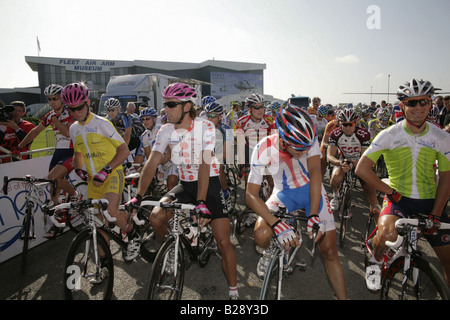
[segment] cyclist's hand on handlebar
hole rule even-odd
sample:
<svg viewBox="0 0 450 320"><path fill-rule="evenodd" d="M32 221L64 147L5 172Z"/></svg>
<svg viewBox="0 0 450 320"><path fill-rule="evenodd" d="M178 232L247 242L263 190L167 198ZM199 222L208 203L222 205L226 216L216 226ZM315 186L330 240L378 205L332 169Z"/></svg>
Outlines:
<svg viewBox="0 0 450 320"><path fill-rule="evenodd" d="M135 211L136 207L139 207L142 201L142 196L138 194L136 196L131 199L131 200L126 203L125 204L125 210L129 212L133 212L133 208Z"/></svg>
<svg viewBox="0 0 450 320"><path fill-rule="evenodd" d="M427 220L427 226L429 226L429 228L423 234L430 235L436 234L440 226L440 217L436 216L432 214L429 214Z"/></svg>
<svg viewBox="0 0 450 320"><path fill-rule="evenodd" d="M390 194L386 194L386 195L390 202L394 203L398 203L401 199L402 195L399 193L394 189L393 188L393 192Z"/></svg>
<svg viewBox="0 0 450 320"><path fill-rule="evenodd" d="M316 242L320 239L323 234L325 230L325 226L323 222L321 220L318 215L311 215L308 220L307 229L308 234L310 239L314 238L313 237L314 224L315 225L319 226L318 227L317 233L315 241Z"/></svg>
<svg viewBox="0 0 450 320"><path fill-rule="evenodd" d="M341 162L341 167L344 172L347 172L353 168L353 162L349 160L345 159Z"/></svg>
<svg viewBox="0 0 450 320"><path fill-rule="evenodd" d="M199 224L200 222L200 227L203 228L206 224L210 222L211 218L211 213L207 207L204 201L200 200L198 200L194 209L197 214L198 216L199 214L200 219Z"/></svg>
<svg viewBox="0 0 450 320"><path fill-rule="evenodd" d="M293 228L284 222L280 221L282 220L277 220L277 222L276 222L271 226L277 238L278 242L282 245L289 245L292 247L299 247L300 245L299 238L297 234Z"/></svg>

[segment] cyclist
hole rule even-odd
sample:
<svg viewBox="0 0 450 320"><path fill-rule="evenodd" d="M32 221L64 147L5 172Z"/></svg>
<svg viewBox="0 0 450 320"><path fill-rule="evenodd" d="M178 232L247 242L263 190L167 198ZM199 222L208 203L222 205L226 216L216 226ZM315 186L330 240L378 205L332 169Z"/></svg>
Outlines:
<svg viewBox="0 0 450 320"><path fill-rule="evenodd" d="M391 119L390 121L391 115L391 114L388 108L382 108L384 109L380 109L377 115L377 118L374 119L369 122L369 129L371 140L372 141L376 136L379 132L394 124L394 123Z"/></svg>
<svg viewBox="0 0 450 320"><path fill-rule="evenodd" d="M420 213L428 214L428 219L436 226L440 221L445 222L450 221L445 209L450 193L450 135L437 127L426 122L429 111L432 107L433 85L428 81L414 79L398 87L397 96L406 119L381 132L364 154L356 169L358 175L377 189L386 194L383 204L383 208L378 221L378 234L373 238L374 255L370 261L375 265L380 265L384 253L386 249L385 240L395 241L397 234L395 227L395 222L398 218L414 216ZM426 235L427 239L433 248L443 267L447 283L450 287L450 230L440 230L438 234ZM389 174L389 184L385 183L378 178L371 168L381 155L384 155ZM438 160L439 182L435 182L433 163Z"/></svg>
<svg viewBox="0 0 450 320"><path fill-rule="evenodd" d="M369 129L369 123L371 119L370 112L368 106L363 106L361 109L361 118L359 122L359 126L360 126L367 130Z"/></svg>
<svg viewBox="0 0 450 320"><path fill-rule="evenodd" d="M435 105L433 105L429 112L427 119L428 122L432 123L442 129L442 127L439 123L438 121L439 119L439 108Z"/></svg>
<svg viewBox="0 0 450 320"><path fill-rule="evenodd" d="M131 123L129 122L129 118L121 113L121 105L119 100L114 98L109 98L105 103L105 107L107 114L106 119L112 122L118 132L123 138L127 146L130 142L131 137L132 129Z"/></svg>
<svg viewBox="0 0 450 320"><path fill-rule="evenodd" d="M265 114L265 106L267 102L265 100L263 95L257 93L253 93L246 98L245 103L248 110L248 114L240 118L237 123L238 148L240 145L240 139L245 138L245 146L244 150L245 154L243 158L245 162L241 167L241 172L239 176L241 177L246 175L250 167L249 162L253 149L259 141L261 139L269 135L271 130L275 128L274 118ZM241 150L238 151L240 162L242 162Z"/></svg>
<svg viewBox="0 0 450 320"><path fill-rule="evenodd" d="M231 108L230 112L226 115L227 123L228 126L233 129L233 133L235 134L236 130L237 121L239 118L240 111L241 107L241 103L237 101L232 101L231 104Z"/></svg>
<svg viewBox="0 0 450 320"><path fill-rule="evenodd" d="M127 205L139 205L156 171L158 165L166 148L170 147L172 160L178 167L180 183L166 194L160 201L172 201L176 199L183 203L196 203L195 207L200 216L199 226L202 227L210 221L214 236L222 255L222 266L228 282L230 298L238 298L237 284L236 255L230 241L230 225L228 216L224 206L224 201L219 178L219 164L217 159L214 155L215 137L213 124L209 121L196 116L195 105L198 95L195 89L187 84L179 83L172 83L163 92L164 103L169 123L162 127L158 134L149 159L145 163L139 182L137 194ZM163 208L155 207L150 218L153 227L159 236L163 238L167 233L167 223L172 214Z"/></svg>
<svg viewBox="0 0 450 320"><path fill-rule="evenodd" d="M318 97L314 97L312 100L312 106L311 106L307 108L308 114L313 115L317 115L317 113L318 109L321 104L321 99Z"/></svg>
<svg viewBox="0 0 450 320"><path fill-rule="evenodd" d="M230 198L230 194L228 189L227 180L224 170L224 166L228 160L227 156L227 152L229 149L232 153L232 143L234 139L232 135L232 130L226 125L222 123L223 106L215 101L210 103L205 106L205 110L207 119L213 123L215 127L216 136L216 140L214 152L215 156L218 158L220 165L220 176L219 174L223 194L228 208Z"/></svg>
<svg viewBox="0 0 450 320"><path fill-rule="evenodd" d="M18 147L20 149L33 141L47 126L51 125L56 138L56 143L55 150L49 165L49 172L47 178L52 180L58 179L55 194L45 206L46 211L52 210L55 205L58 204L58 199L61 189L62 189L70 195L72 201L79 200L80 196L78 192L73 188L65 177L73 170L73 145L69 133L69 128L75 120L72 115L64 105L61 99L62 86L57 84L51 84L45 88L44 93L52 110L44 116L40 124L29 132L21 142ZM52 226L44 237L53 237L59 228Z"/></svg>
<svg viewBox="0 0 450 320"><path fill-rule="evenodd" d="M370 135L368 131L356 125L356 111L352 108L347 107L339 113L340 126L331 132L329 140L329 146L327 150L327 158L331 165L334 166L330 180L330 184L333 190L333 197L330 203L332 210L338 210L339 204L339 189L344 178L344 173L355 168L362 154L370 146ZM379 213L380 209L376 194L376 190L371 186L360 179L360 182L370 206L371 213L375 208Z"/></svg>
<svg viewBox="0 0 450 320"><path fill-rule="evenodd" d="M116 224L126 232L130 232L129 221L124 213L118 210L120 201L124 188L124 174L122 164L130 153L126 144L110 121L91 112L90 107L89 90L83 82L69 84L63 88L61 95L61 99L75 119L69 131L74 148L73 166L75 171L80 178L88 182L87 199L108 199L107 211L113 217L117 219ZM128 258L134 250L136 245L130 240L125 260L132 260ZM105 236L107 242L109 237ZM128 239L132 239L131 234Z"/></svg>
<svg viewBox="0 0 450 320"><path fill-rule="evenodd" d="M322 155L321 160L321 162L322 180L325 175L327 168L327 166L329 163L327 159L327 149L329 145L329 138L332 131L338 127L339 127L339 116L338 116L340 111L337 111L337 113L336 117L328 122L325 128L320 146L321 151Z"/></svg>
<svg viewBox="0 0 450 320"><path fill-rule="evenodd" d="M311 237L312 227L315 223L319 224L320 230L317 238L324 260L329 278L338 299L347 299L342 266L338 256L335 225L325 189L321 182L320 153L319 145L315 135L315 126L313 120L305 111L293 105L289 105L281 110L276 119L278 133L269 136L260 141L253 152L250 171L246 193L246 201L249 207L258 214L258 219L255 225L254 234L255 243L263 249L269 248L272 235L275 234L278 241L287 247L300 246L299 238L291 226L277 219L271 212L277 212L280 206L284 206L289 213L299 209L304 209L309 218L308 225L308 231ZM262 180L264 174L271 174L274 180L274 190L269 198L265 203L258 195ZM269 257L266 250L258 263L257 272L260 277L264 275L268 263Z"/></svg>
<svg viewBox="0 0 450 320"><path fill-rule="evenodd" d="M270 116L275 119L277 115L281 108L281 104L277 102L275 102L268 106L268 112L266 114Z"/></svg>
<svg viewBox="0 0 450 320"><path fill-rule="evenodd" d="M143 145L143 150L146 159L149 159L151 153L151 149L155 142L156 136L162 125L156 124L156 120L158 115L155 109L151 107L147 107L141 111L140 118L146 128L146 130L141 137ZM175 187L178 182L178 172L176 167L170 159L170 152L165 152L160 164L158 167L158 174L162 175L161 180L166 180L168 191Z"/></svg>

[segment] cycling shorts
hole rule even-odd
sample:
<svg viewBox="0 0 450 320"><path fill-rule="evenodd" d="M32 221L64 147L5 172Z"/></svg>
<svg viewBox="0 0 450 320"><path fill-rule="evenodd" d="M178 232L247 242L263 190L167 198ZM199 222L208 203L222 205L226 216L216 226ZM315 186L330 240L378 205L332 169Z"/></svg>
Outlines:
<svg viewBox="0 0 450 320"><path fill-rule="evenodd" d="M403 196L398 203L394 203L390 202L386 196L384 198L382 212L381 210L380 216L387 215L394 215L400 218L409 218L422 214L428 215L431 211L433 207L434 203L434 199L416 199L408 198ZM424 235L424 236L432 247L437 247L441 246L450 245L450 230L441 230L435 235ZM443 222L450 223L450 220L447 213L445 208L442 213L440 221Z"/></svg>
<svg viewBox="0 0 450 320"><path fill-rule="evenodd" d="M272 194L266 202L268 209L273 212L278 211L280 206L286 207L287 212L292 212L304 208L307 218L310 214L311 209L310 204L310 192L309 183L298 188L281 190L274 189ZM322 189L319 210L319 217L325 226L325 231L330 231L335 229L334 217L330 206L328 196L322 184Z"/></svg>
<svg viewBox="0 0 450 320"><path fill-rule="evenodd" d="M67 175L68 174L73 170L73 158L74 150L72 149L55 149L53 156L49 165L49 172L57 165L61 165L65 167L67 171Z"/></svg>
<svg viewBox="0 0 450 320"><path fill-rule="evenodd" d="M222 191L220 181L218 176L214 176L209 178L209 185L205 203L207 207L211 213L211 220L222 218L229 218L227 211L225 207L225 200ZM167 193L163 196L169 198L172 200L176 200L180 203L188 203L195 204L197 200L197 193L198 181L191 181L189 182L180 180L180 183Z"/></svg>
<svg viewBox="0 0 450 320"><path fill-rule="evenodd" d="M93 184L93 180L88 181L87 198L90 199L102 199L105 193L113 193L117 194L121 199L124 189L125 181L124 176L124 172L121 166L120 169L114 169L107 177L102 186L96 188Z"/></svg>

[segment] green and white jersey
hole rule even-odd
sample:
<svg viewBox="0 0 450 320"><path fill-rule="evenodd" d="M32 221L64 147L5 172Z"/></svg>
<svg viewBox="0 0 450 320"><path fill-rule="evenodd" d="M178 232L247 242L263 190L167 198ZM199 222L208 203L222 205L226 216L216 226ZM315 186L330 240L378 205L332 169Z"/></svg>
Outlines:
<svg viewBox="0 0 450 320"><path fill-rule="evenodd" d="M434 164L438 161L438 168L440 172L450 171L450 134L434 125L426 124L426 129L420 135L414 135L406 126L406 121L404 120L380 132L366 151L363 154L374 162L383 154L388 172L389 176L390 186L406 197L417 199L435 199L437 186L435 180Z"/></svg>

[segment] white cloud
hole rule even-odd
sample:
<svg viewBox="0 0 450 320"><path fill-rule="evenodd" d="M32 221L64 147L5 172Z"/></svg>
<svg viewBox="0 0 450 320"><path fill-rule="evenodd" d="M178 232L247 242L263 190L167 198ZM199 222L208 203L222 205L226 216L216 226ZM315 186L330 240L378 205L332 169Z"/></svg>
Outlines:
<svg viewBox="0 0 450 320"><path fill-rule="evenodd" d="M376 80L384 79L388 76L384 73L380 72L381 73L378 73L375 77Z"/></svg>
<svg viewBox="0 0 450 320"><path fill-rule="evenodd" d="M352 54L348 54L348 55L342 57L338 57L334 60L338 63L347 64L355 64L359 62L360 60L356 55Z"/></svg>

